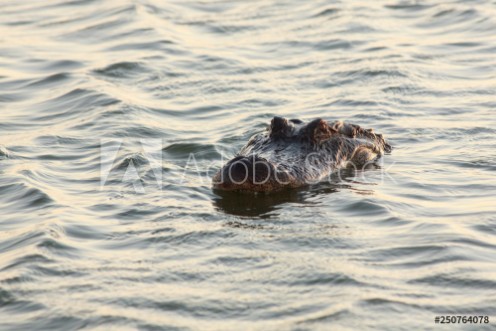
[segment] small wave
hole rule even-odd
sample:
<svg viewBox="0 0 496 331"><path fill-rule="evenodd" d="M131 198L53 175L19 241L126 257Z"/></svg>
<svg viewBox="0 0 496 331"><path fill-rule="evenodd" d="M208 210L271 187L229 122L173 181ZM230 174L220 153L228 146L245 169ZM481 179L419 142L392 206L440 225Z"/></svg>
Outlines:
<svg viewBox="0 0 496 331"><path fill-rule="evenodd" d="M120 161L118 160L115 164L112 170L124 170L128 169L129 166L141 166L148 165L150 162L146 156L141 153L135 153L126 155L120 157Z"/></svg>
<svg viewBox="0 0 496 331"><path fill-rule="evenodd" d="M422 11L433 7L436 5L431 5L416 3L418 2L412 3L411 3L404 1L402 1L398 4L390 5L386 5L383 7L394 10L410 12L415 11Z"/></svg>
<svg viewBox="0 0 496 331"><path fill-rule="evenodd" d="M163 150L169 157L178 158L178 157L182 158L191 156L192 154L198 159L214 159L220 156L216 149L216 146L211 144L206 144L184 143L174 143L165 147Z"/></svg>
<svg viewBox="0 0 496 331"><path fill-rule="evenodd" d="M142 63L136 62L118 62L120 63L115 63L108 66L104 68L94 70L95 73L101 75L113 78L128 78L135 75L141 74L147 71L147 69Z"/></svg>
<svg viewBox="0 0 496 331"><path fill-rule="evenodd" d="M9 158L9 154L10 154L6 147L5 147L1 145L0 146L0 160Z"/></svg>
<svg viewBox="0 0 496 331"><path fill-rule="evenodd" d="M154 41L146 42L128 42L112 46L107 49L108 51L117 52L117 51L134 50L138 49L141 50L152 50L164 52L169 54L178 55L186 53L180 49L176 47L171 47L174 43L173 41L166 39Z"/></svg>
<svg viewBox="0 0 496 331"><path fill-rule="evenodd" d="M483 279L465 278L458 276L451 276L443 274L434 275L416 279L409 281L409 283L414 284L424 284L439 287L446 288L450 288L477 289L483 289L487 290L496 288L496 281L488 279Z"/></svg>
<svg viewBox="0 0 496 331"><path fill-rule="evenodd" d="M51 86L58 85L65 82L70 79L70 74L66 73L57 73L44 78L40 79L28 84L26 87L36 88L40 87L47 88Z"/></svg>
<svg viewBox="0 0 496 331"><path fill-rule="evenodd" d="M378 215L389 214L388 208L370 200L363 199L363 200L348 204L341 210L349 214L351 213L361 215Z"/></svg>
<svg viewBox="0 0 496 331"><path fill-rule="evenodd" d="M48 62L42 66L43 70L49 72L67 70L72 70L80 68L84 66L84 63L80 61L70 60L54 60L52 61L46 61Z"/></svg>
<svg viewBox="0 0 496 331"><path fill-rule="evenodd" d="M37 210L53 206L54 200L47 194L38 188L30 187L21 183L11 184L0 186L1 195L4 195L4 209L21 210Z"/></svg>
<svg viewBox="0 0 496 331"><path fill-rule="evenodd" d="M324 16L326 17L330 16L334 16L341 11L340 10L339 8L327 8L314 15L311 17L320 17Z"/></svg>
<svg viewBox="0 0 496 331"><path fill-rule="evenodd" d="M45 101L39 105L40 114L34 117L35 120L41 122L50 122L51 124L68 120L70 118L81 117L81 109L88 111L92 109L113 105L121 102L120 100L99 92L80 88L77 88L49 100Z"/></svg>

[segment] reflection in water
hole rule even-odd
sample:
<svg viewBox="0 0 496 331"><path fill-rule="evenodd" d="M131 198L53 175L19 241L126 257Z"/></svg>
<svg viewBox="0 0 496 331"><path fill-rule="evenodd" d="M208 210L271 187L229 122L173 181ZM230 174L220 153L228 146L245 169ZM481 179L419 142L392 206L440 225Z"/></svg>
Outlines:
<svg viewBox="0 0 496 331"><path fill-rule="evenodd" d="M228 214L240 216L257 217L266 218L271 216L271 212L275 211L286 203L304 203L305 199L305 193L303 189L295 189L291 190L286 190L269 194L260 193L260 194L247 193L229 192L215 190L217 196L213 200L214 206L219 210Z"/></svg>
<svg viewBox="0 0 496 331"><path fill-rule="evenodd" d="M213 199L213 204L219 211L238 216L268 218L278 216L277 210L284 207L286 203L296 203L292 206L296 208L298 204L317 204L314 202L310 202L310 198L323 194L332 194L344 189L352 190L357 193L365 195L369 195L374 194L372 190L359 189L352 183L359 184L367 184L359 181L366 170L379 170L382 168L377 164L368 164L362 171L356 171L352 169L343 169L331 175L329 180L299 188L289 189L271 193L261 193L239 192L214 190L216 195Z"/></svg>

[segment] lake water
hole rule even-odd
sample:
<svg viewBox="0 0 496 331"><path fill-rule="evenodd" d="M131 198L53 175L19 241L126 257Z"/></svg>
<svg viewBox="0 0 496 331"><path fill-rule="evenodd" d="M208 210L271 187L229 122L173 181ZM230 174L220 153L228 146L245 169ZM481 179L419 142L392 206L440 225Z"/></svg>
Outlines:
<svg viewBox="0 0 496 331"><path fill-rule="evenodd" d="M297 1L159 0L87 1L54 0L50 1L0 1L0 330L8 330L472 330L494 330L496 318L496 1ZM362 171L340 171L328 182L270 195L223 194L211 191L210 177L275 115L289 118L343 120L382 132L395 148L374 166ZM435 325L436 315L490 315L490 324Z"/></svg>

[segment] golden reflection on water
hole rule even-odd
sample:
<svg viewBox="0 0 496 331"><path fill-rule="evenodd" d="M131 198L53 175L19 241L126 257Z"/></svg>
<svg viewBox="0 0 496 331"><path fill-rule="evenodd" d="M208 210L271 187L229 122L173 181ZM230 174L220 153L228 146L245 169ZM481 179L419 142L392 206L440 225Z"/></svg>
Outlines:
<svg viewBox="0 0 496 331"><path fill-rule="evenodd" d="M433 315L443 312L492 314L493 309L495 227L494 126L496 8L489 2L440 4L417 2L279 2L117 1L69 3L64 0L49 3L5 2L0 3L0 202L0 301L9 311L9 320L0 319L0 329L142 328L237 329L351 328L369 330L403 328L430 329ZM213 193L205 169L216 170L254 134L264 129L275 115L307 120L319 117L345 120L383 132L395 148L377 167L339 177L332 181L269 197ZM160 139L163 182L158 186L153 167L146 163L139 139ZM123 142L105 185L101 185L101 139ZM132 184L123 181L125 168L132 162L137 166L145 193L135 194ZM187 163L193 154L196 164Z"/></svg>

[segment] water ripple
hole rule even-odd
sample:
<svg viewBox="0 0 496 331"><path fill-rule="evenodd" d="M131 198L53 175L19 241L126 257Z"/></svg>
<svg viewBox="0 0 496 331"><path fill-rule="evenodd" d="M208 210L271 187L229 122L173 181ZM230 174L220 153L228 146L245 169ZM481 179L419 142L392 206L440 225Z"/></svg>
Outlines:
<svg viewBox="0 0 496 331"><path fill-rule="evenodd" d="M364 330L431 329L435 314L494 314L496 226L494 201L495 141L496 14L492 1L433 3L405 1L371 2L285 1L106 1L59 0L45 3L3 1L0 6L2 46L0 66L0 311L10 316L0 320L0 329L147 329L196 330L209 325L213 329L357 329ZM264 130L274 115L309 120L317 117L354 122L385 134L396 149L375 165L359 172L346 170L332 175L331 181L271 195L251 195L212 191L210 180L225 158L232 157L253 134Z"/></svg>

